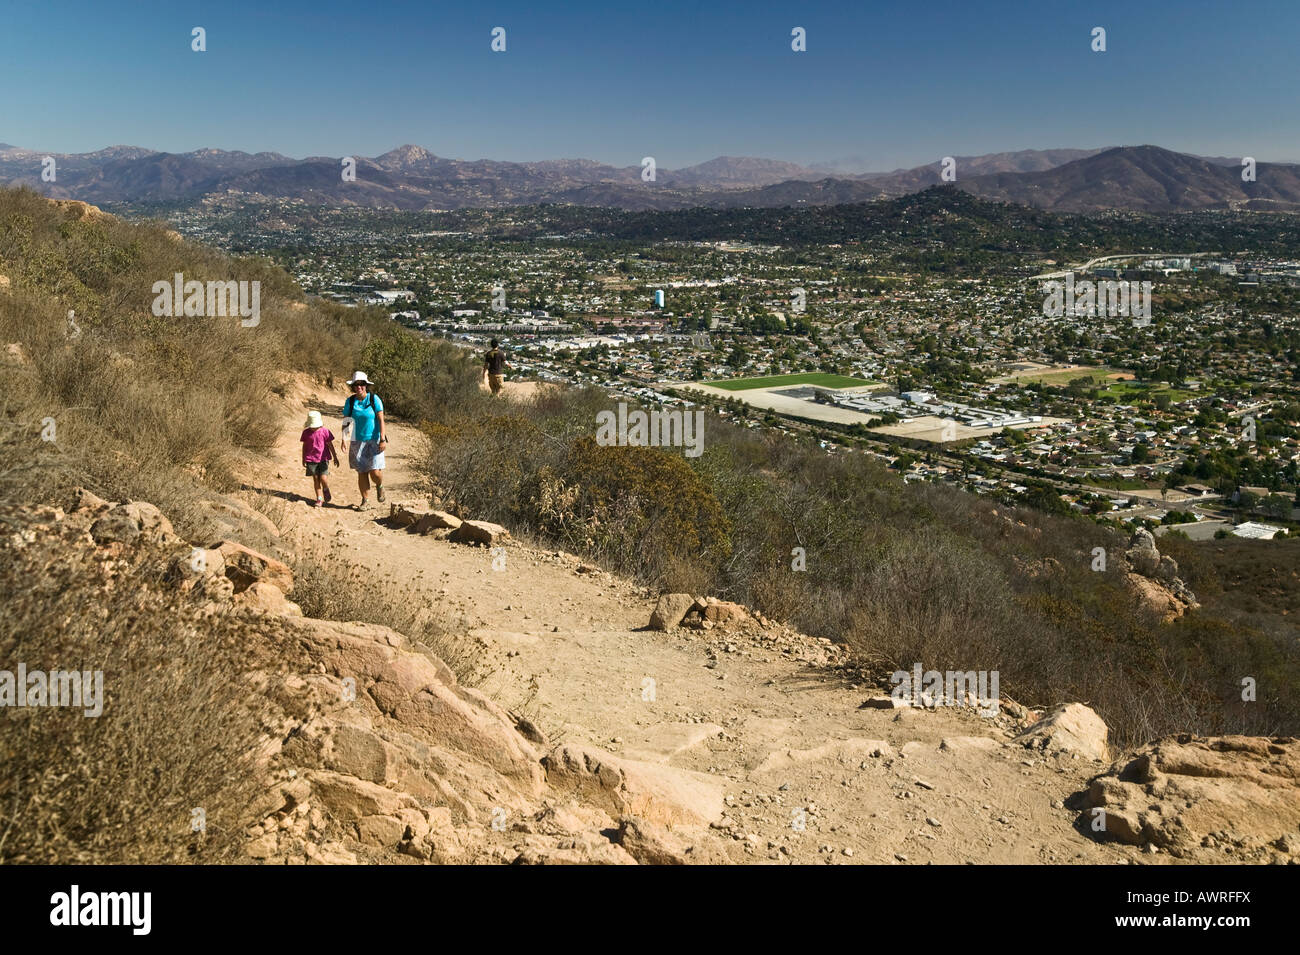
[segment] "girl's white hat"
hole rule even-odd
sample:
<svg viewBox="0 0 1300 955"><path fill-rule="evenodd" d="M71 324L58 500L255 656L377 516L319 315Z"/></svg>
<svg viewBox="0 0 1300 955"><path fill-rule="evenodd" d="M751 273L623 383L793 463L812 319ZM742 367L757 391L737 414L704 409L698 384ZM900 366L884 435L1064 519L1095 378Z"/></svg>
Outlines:
<svg viewBox="0 0 1300 955"><path fill-rule="evenodd" d="M369 385L371 382L363 371L356 371L353 376L348 382L349 387L357 383L363 383Z"/></svg>
<svg viewBox="0 0 1300 955"><path fill-rule="evenodd" d="M307 428L318 428L322 427L322 417L320 412L315 410L311 410L308 415L305 426Z"/></svg>

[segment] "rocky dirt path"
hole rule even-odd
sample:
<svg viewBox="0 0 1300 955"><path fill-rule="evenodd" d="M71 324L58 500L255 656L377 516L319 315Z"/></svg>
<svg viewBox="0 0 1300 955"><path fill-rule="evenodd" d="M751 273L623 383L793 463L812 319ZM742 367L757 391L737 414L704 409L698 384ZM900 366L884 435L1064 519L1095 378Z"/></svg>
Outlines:
<svg viewBox="0 0 1300 955"><path fill-rule="evenodd" d="M256 468L249 483L254 493L286 500L279 528L287 546L324 553L364 572L379 600L406 602L446 618L459 618L489 673L478 687L502 705L527 715L555 742L594 745L622 757L695 771L718 781L727 809L711 823L732 861L779 863L1107 863L1166 860L1123 846L1098 844L1073 828L1078 814L1062 804L1105 767L1093 760L1033 753L1011 742L1012 721L984 719L970 711L859 709L872 689L856 681L852 671L831 666L825 644L775 627L753 627L743 632L644 630L655 601L644 589L583 565L577 558L511 541L503 564L487 549L389 529L379 522L389 509L351 510L359 496L351 471L334 472L334 507L309 507L310 485L298 465L298 438L307 410L317 408L335 428L343 397L303 382L284 399L285 432L271 461ZM391 420L386 487L389 502L427 500L419 472L424 437L404 422Z"/></svg>

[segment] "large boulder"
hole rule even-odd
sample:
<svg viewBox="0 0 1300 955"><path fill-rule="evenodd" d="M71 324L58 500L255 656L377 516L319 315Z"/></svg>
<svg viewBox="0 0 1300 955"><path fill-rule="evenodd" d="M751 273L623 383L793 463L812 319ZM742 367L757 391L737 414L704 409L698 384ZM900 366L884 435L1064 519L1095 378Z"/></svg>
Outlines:
<svg viewBox="0 0 1300 955"><path fill-rule="evenodd" d="M1225 854L1252 861L1270 861L1276 851L1279 861L1296 851L1300 826L1300 741L1287 737L1276 738L1232 736L1206 738L1182 735L1145 744L1131 759L1115 763L1107 772L1093 779L1082 801L1085 829L1131 845L1150 843L1179 855L1204 853L1221 860Z"/></svg>
<svg viewBox="0 0 1300 955"><path fill-rule="evenodd" d="M493 545L509 537L508 531L500 525L491 522L466 520L453 530L448 539L454 542L459 542L486 545Z"/></svg>
<svg viewBox="0 0 1300 955"><path fill-rule="evenodd" d="M1080 703L1071 703L1058 706L1014 739L1026 747L1050 753L1063 753L1101 761L1109 760L1108 730L1104 721L1090 708Z"/></svg>
<svg viewBox="0 0 1300 955"><path fill-rule="evenodd" d="M207 520L206 536L211 539L219 537L229 539L245 538L257 540L260 536L272 541L279 537L279 528L270 518L240 498L228 495L217 498L202 498L198 503L199 508Z"/></svg>
<svg viewBox="0 0 1300 955"><path fill-rule="evenodd" d="M283 562L253 550L233 541L224 540L212 545L212 549L219 551L223 557L225 574L234 583L236 593L246 590L258 581L273 585L284 594L292 593L294 583L292 570Z"/></svg>
<svg viewBox="0 0 1300 955"><path fill-rule="evenodd" d="M661 595L650 618L649 625L652 629L665 631L679 626L686 615L693 607L695 603L695 599L692 595L679 593Z"/></svg>

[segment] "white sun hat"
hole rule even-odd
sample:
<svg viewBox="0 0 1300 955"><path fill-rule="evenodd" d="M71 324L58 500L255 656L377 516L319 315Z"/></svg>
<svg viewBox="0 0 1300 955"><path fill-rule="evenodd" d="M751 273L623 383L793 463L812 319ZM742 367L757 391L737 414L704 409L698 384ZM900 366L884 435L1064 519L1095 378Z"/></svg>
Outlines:
<svg viewBox="0 0 1300 955"><path fill-rule="evenodd" d="M309 412L305 426L307 428L318 428L322 427L322 417L320 412L316 410L313 410Z"/></svg>
<svg viewBox="0 0 1300 955"><path fill-rule="evenodd" d="M348 382L349 387L357 383L363 383L370 386L371 382L363 371L355 371L353 377Z"/></svg>

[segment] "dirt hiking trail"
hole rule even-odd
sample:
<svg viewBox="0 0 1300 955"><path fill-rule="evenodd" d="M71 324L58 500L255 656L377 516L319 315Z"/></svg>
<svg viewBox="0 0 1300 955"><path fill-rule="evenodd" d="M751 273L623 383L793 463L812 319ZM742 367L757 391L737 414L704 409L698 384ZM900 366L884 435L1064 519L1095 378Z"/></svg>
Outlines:
<svg viewBox="0 0 1300 955"><path fill-rule="evenodd" d="M477 687L501 705L528 716L554 743L591 744L623 757L704 773L719 781L726 810L710 824L733 862L871 864L1112 863L1165 861L1128 846L1098 843L1075 830L1076 813L1062 803L1105 767L1087 758L1043 755L1009 741L1018 726L1009 717L982 718L970 710L860 709L866 697L882 691L857 682L855 671L837 665L838 648L779 626L754 625L742 631L645 629L658 595L584 564L579 558L512 540L494 557L493 550L384 527L391 502L428 503L427 484L420 474L426 438L410 424L390 417L384 504L359 513L355 474L345 467L330 470L333 506L311 507L311 481L301 474L299 435L308 410L319 410L337 434L343 394L300 379L283 400L284 430L272 457L255 465L246 489L285 504L272 507L285 545L301 553L315 551L359 571L377 602L402 602L461 625L485 675Z"/></svg>

